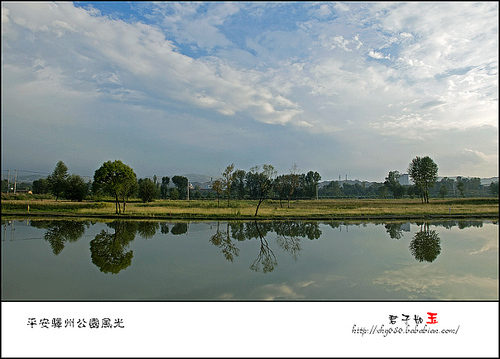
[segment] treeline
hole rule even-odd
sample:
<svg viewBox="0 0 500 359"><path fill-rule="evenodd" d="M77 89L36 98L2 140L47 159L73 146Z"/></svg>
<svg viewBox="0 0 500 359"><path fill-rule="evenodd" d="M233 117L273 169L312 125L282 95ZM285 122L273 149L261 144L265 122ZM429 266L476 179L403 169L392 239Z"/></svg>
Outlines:
<svg viewBox="0 0 500 359"><path fill-rule="evenodd" d="M430 197L449 197L498 196L498 182L494 182L489 186L482 186L479 177L470 178L458 177L454 179L446 177L437 182L438 167L430 157L416 157L409 163L408 172L415 184L405 186L400 184L401 174L397 171L390 171L382 184L365 182L352 184L333 181L319 189L320 173L313 171L301 174L294 164L287 174L278 174L272 165L254 166L247 171L235 168L233 164L227 166L221 176L212 181L208 189L190 185L188 178L179 175L138 179L132 168L118 160L105 162L100 168L95 171L93 181L84 181L82 177L76 174L69 174L67 167L62 160L57 163L54 170L48 177L33 181L31 191L35 194L52 194L57 200L62 198L74 201L89 199L99 200L106 196L112 196L116 204L116 213L124 212L126 203L131 198L139 199L145 202L151 202L157 199L217 199L219 204L221 199L226 200L229 207L231 200L258 200L256 215L262 202L266 199L279 200L282 207L285 202L289 207L291 200L323 198L420 198L423 203L428 203ZM3 180L1 191L5 192Z"/></svg>
<svg viewBox="0 0 500 359"><path fill-rule="evenodd" d="M331 198L335 199L346 198L364 198L368 199L373 198L419 198L421 194L421 189L415 185L396 185L391 185L385 182L379 183L373 183L366 182L351 184L344 182L333 181L319 189L319 198ZM482 185L479 177L468 178L457 176L456 179L445 177L435 183L430 189L429 193L431 198L447 198L470 197L485 197L490 196L497 197L499 193L499 181L493 182L489 185Z"/></svg>

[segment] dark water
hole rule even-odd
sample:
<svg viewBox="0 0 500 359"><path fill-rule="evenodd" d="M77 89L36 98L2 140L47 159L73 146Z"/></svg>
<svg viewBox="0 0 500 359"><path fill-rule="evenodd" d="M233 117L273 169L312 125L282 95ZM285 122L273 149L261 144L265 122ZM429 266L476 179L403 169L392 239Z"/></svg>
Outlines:
<svg viewBox="0 0 500 359"><path fill-rule="evenodd" d="M355 223L310 221L306 222L281 221L267 222L179 222L133 221L101 222L34 220L2 221L2 300L281 300L498 300L498 222L490 220L425 222Z"/></svg>

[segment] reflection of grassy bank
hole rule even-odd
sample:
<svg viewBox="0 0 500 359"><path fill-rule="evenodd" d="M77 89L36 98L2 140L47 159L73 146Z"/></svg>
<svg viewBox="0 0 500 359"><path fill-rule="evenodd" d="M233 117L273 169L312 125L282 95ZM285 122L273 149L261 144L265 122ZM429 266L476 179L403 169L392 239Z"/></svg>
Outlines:
<svg viewBox="0 0 500 359"><path fill-rule="evenodd" d="M422 204L419 199L404 199L400 200L386 199L369 199L308 200L292 201L288 209L286 201L281 208L279 201L268 200L262 204L258 213L258 219L298 218L296 219L344 218L416 218L424 216L436 217L441 216L471 216L476 217L481 216L498 217L498 198L462 198L457 199L431 200L430 204ZM218 208L217 201L201 200L180 201L160 200L150 203L133 202L127 203L126 214L120 217L155 218L202 219L207 218L218 219L253 219L257 201L231 201L229 209L223 201ZM61 215L99 217L115 217L115 206L113 202L77 202L46 200L1 200L2 215Z"/></svg>

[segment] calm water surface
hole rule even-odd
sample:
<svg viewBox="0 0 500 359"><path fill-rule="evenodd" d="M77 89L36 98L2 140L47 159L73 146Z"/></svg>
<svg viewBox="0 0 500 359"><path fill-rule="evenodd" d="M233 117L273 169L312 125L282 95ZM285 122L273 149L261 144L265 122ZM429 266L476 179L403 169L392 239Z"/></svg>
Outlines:
<svg viewBox="0 0 500 359"><path fill-rule="evenodd" d="M312 221L304 222L281 221L269 222L186 222L130 221L100 222L41 220L2 220L2 300L281 300L498 300L498 221L468 220L419 222L358 223Z"/></svg>

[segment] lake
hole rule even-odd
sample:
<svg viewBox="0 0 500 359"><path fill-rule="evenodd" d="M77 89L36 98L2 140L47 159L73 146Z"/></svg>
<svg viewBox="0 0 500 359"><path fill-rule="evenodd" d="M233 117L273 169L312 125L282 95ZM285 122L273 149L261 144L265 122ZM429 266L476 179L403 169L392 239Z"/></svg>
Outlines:
<svg viewBox="0 0 500 359"><path fill-rule="evenodd" d="M330 301L447 300L498 300L498 220L461 220L384 222L302 221L209 221L197 222L175 221L146 221L16 220L2 220L2 300L76 300L80 301L105 300L117 301L168 300L326 300Z"/></svg>

